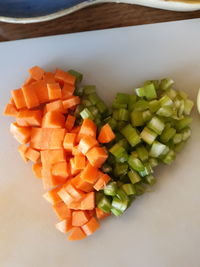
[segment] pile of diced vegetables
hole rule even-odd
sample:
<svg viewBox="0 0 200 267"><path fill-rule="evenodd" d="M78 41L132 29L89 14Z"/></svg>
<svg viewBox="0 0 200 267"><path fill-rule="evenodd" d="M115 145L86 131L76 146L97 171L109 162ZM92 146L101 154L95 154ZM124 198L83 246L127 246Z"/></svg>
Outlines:
<svg viewBox="0 0 200 267"><path fill-rule="evenodd" d="M185 92L175 90L173 80L169 79L147 81L140 88L135 88L131 94L117 93L110 109L98 95L94 85L81 86L82 74L73 70L65 71L58 69L54 72L46 72L37 65L28 70L30 75L20 89L10 91L12 96L4 111L4 115L16 117L16 122L10 124L10 131L20 144L18 149L20 154L25 162L33 161L32 169L36 177L41 178L45 192L43 196L52 206L60 221L56 224L56 228L63 233L69 232L68 240L79 240L94 233L99 227L99 221L111 214L117 216L122 215L136 197L144 193L148 185L153 185L156 180L153 174L153 169L160 163L171 164L191 134L190 124L192 120L190 116L193 104Z"/></svg>

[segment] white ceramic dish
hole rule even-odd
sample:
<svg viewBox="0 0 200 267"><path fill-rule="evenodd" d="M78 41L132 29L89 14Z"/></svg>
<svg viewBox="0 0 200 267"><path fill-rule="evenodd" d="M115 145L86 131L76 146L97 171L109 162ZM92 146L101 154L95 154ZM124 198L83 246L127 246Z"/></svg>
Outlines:
<svg viewBox="0 0 200 267"><path fill-rule="evenodd" d="M200 167L199 162L200 140L200 117L195 109L193 114L192 137L177 159L170 167L166 166L161 167L155 172L158 180L152 191L139 198L123 216L119 218L111 217L102 222L101 229L88 239L75 243L67 241L66 236L58 232L54 227L57 219L50 206L41 196L43 192L41 181L34 178L29 164L25 165L18 154L16 142L9 133L9 124L12 120L0 115L0 165L1 169L0 204L0 267L66 267L117 267L121 266L132 267L199 267L200 259L199 249L200 245ZM62 68L74 68L84 73L84 82L97 85L99 94L110 102L117 91L129 92L145 80L169 76L175 79L177 89L183 89L187 91L192 99L195 100L200 82L200 19L184 21L82 33L0 43L1 70L0 75L1 86L0 95L0 113L9 99L11 89L18 88L26 77L26 72L29 67L36 64L51 70L58 66Z"/></svg>

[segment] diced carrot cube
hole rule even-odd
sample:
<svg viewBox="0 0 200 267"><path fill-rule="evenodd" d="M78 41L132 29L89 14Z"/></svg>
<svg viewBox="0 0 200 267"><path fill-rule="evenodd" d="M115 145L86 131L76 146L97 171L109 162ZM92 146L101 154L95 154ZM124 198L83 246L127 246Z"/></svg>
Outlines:
<svg viewBox="0 0 200 267"><path fill-rule="evenodd" d="M96 133L97 127L93 121L89 119L84 119L83 123L82 124L80 129L79 134L85 136L83 135L88 136L92 136L96 138Z"/></svg>
<svg viewBox="0 0 200 267"><path fill-rule="evenodd" d="M21 89L15 89L17 90L12 90L11 93L12 97L16 107L18 108L16 109L21 109L26 107L26 104L25 99L23 93Z"/></svg>
<svg viewBox="0 0 200 267"><path fill-rule="evenodd" d="M18 113L18 111L16 107L14 106L16 105L11 104L7 104L4 110L3 114L6 116L12 116L16 117Z"/></svg>
<svg viewBox="0 0 200 267"><path fill-rule="evenodd" d="M89 184L93 184L97 181L98 177L98 169L94 167L90 164L88 163L84 170L82 171L80 176L82 180L83 179L86 182L91 183Z"/></svg>
<svg viewBox="0 0 200 267"><path fill-rule="evenodd" d="M65 110L63 106L62 100L58 100L51 102L47 104L46 105L46 112L51 111L56 111L61 113L65 113Z"/></svg>
<svg viewBox="0 0 200 267"><path fill-rule="evenodd" d="M106 213L102 211L102 210L97 207L95 208L96 212L96 217L99 219L103 219L109 216L110 214L111 213Z"/></svg>
<svg viewBox="0 0 200 267"><path fill-rule="evenodd" d="M80 227L73 227L71 232L69 236L68 235L68 240L72 241L81 240L85 238L86 236L86 235L82 230Z"/></svg>
<svg viewBox="0 0 200 267"><path fill-rule="evenodd" d="M65 109L69 109L72 108L80 103L80 98L77 96L73 96L63 101L63 105Z"/></svg>
<svg viewBox="0 0 200 267"><path fill-rule="evenodd" d="M55 75L51 72L45 72L44 76L43 74L43 79L46 84L49 83L54 83L55 81Z"/></svg>
<svg viewBox="0 0 200 267"><path fill-rule="evenodd" d="M32 85L24 85L22 88L22 90L24 97L27 108L33 108L39 106L40 103L36 93L33 89L32 91Z"/></svg>
<svg viewBox="0 0 200 267"><path fill-rule="evenodd" d="M55 79L59 81L61 81L68 84L74 85L75 83L75 78L76 80L75 76L71 75L71 74L60 69L57 69L55 75Z"/></svg>
<svg viewBox="0 0 200 267"><path fill-rule="evenodd" d="M76 134L72 133L66 133L64 140L63 145L66 150L72 151L73 148L75 143L76 138Z"/></svg>
<svg viewBox="0 0 200 267"><path fill-rule="evenodd" d="M55 165L53 165L52 169L52 173L53 175L63 177L68 178L70 174L69 169L67 162L60 162L56 163Z"/></svg>
<svg viewBox="0 0 200 267"><path fill-rule="evenodd" d="M68 114L65 124L65 126L66 130L70 132L74 126L74 125L76 118L75 117L69 114Z"/></svg>
<svg viewBox="0 0 200 267"><path fill-rule="evenodd" d="M41 67L37 66L32 67L30 70L29 68L29 72L31 76L34 80L38 80L42 79L43 75L44 75L44 71Z"/></svg>
<svg viewBox="0 0 200 267"><path fill-rule="evenodd" d="M82 190L84 192L89 192L93 191L93 185L84 181L85 180L81 179L80 174L79 174L71 180L71 183L78 189Z"/></svg>
<svg viewBox="0 0 200 267"><path fill-rule="evenodd" d="M42 127L45 128L62 128L64 127L65 119L64 115L61 113L57 111L50 111L46 113L43 118L42 123Z"/></svg>
<svg viewBox="0 0 200 267"><path fill-rule="evenodd" d="M85 136L82 138L81 139L79 143L78 148L84 155L93 147L98 145L98 143L96 139L97 138L95 138L92 136Z"/></svg>
<svg viewBox="0 0 200 267"><path fill-rule="evenodd" d="M62 98L61 97L61 89L59 83L48 83L47 85L48 91L48 95L50 100L54 100Z"/></svg>
<svg viewBox="0 0 200 267"><path fill-rule="evenodd" d="M18 148L18 150L23 160L26 162L29 160L26 156L26 151L27 153L28 148L25 144L21 144Z"/></svg>
<svg viewBox="0 0 200 267"><path fill-rule="evenodd" d="M53 209L60 220L67 219L71 218L71 213L72 215L71 209L68 208L66 204L62 201L60 202L59 202L53 205Z"/></svg>
<svg viewBox="0 0 200 267"><path fill-rule="evenodd" d="M110 180L111 179L107 174L101 173L101 175L98 179L94 186L94 188L97 192L98 191L104 188L105 186Z"/></svg>
<svg viewBox="0 0 200 267"><path fill-rule="evenodd" d="M77 155L75 156L74 157L74 167L77 169L81 170L85 168L86 164L86 159L84 155Z"/></svg>
<svg viewBox="0 0 200 267"><path fill-rule="evenodd" d="M59 197L61 198L63 202L67 205L75 200L74 199L66 190L64 190L66 189L62 187L58 192Z"/></svg>
<svg viewBox="0 0 200 267"><path fill-rule="evenodd" d="M63 144L65 133L65 129L60 128L50 129L53 130L51 136L49 144L49 149L58 149L63 148Z"/></svg>
<svg viewBox="0 0 200 267"><path fill-rule="evenodd" d="M73 211L72 214L72 225L75 226L81 226L88 222L89 217L86 211L82 211L76 210L78 211Z"/></svg>
<svg viewBox="0 0 200 267"><path fill-rule="evenodd" d="M74 187L71 183L68 183L62 187L73 197L75 201L78 201L84 197L85 195L84 193Z"/></svg>
<svg viewBox="0 0 200 267"><path fill-rule="evenodd" d="M98 221L93 217L92 217L86 224L82 226L82 230L84 231L87 236L93 234L100 226Z"/></svg>
<svg viewBox="0 0 200 267"><path fill-rule="evenodd" d="M32 170L35 176L35 177L40 178L42 178L42 164L40 163L36 163L32 165Z"/></svg>
<svg viewBox="0 0 200 267"><path fill-rule="evenodd" d="M63 233L65 233L69 232L72 228L72 221L70 217L69 219L65 219L59 222L55 225L56 229Z"/></svg>
<svg viewBox="0 0 200 267"><path fill-rule="evenodd" d="M38 151L33 149L29 147L25 155L28 159L35 163L40 159L40 152L38 152Z"/></svg>
<svg viewBox="0 0 200 267"><path fill-rule="evenodd" d="M31 136L31 128L29 127L21 127L16 124L18 123L11 123L10 127L10 131L11 133L18 142L22 144L26 144L30 140Z"/></svg>
<svg viewBox="0 0 200 267"><path fill-rule="evenodd" d="M70 84L64 83L64 85L62 89L62 99L64 100L69 98L72 97L75 89L75 86Z"/></svg>
<svg viewBox="0 0 200 267"><path fill-rule="evenodd" d="M93 210L95 207L95 193L93 192L88 192L90 193L85 194L84 198L81 201L81 210Z"/></svg>
<svg viewBox="0 0 200 267"><path fill-rule="evenodd" d="M62 200L58 195L57 193L60 189L60 187L56 187L58 188L55 188L43 194L44 199L46 199L50 204L55 205L61 202L62 202Z"/></svg>
<svg viewBox="0 0 200 267"><path fill-rule="evenodd" d="M97 168L100 168L104 162L105 162L108 157L108 155L104 148L100 147L93 147L93 148L89 150L86 154L86 156L91 165Z"/></svg>
<svg viewBox="0 0 200 267"><path fill-rule="evenodd" d="M30 110L24 109L26 110L20 110L18 113L16 118L18 125L23 126L39 126L41 125L42 115L42 111L40 110Z"/></svg>
<svg viewBox="0 0 200 267"><path fill-rule="evenodd" d="M113 131L112 130L112 129L108 123L104 125L101 129L98 137L98 141L101 143L108 143L112 141L115 137L115 135Z"/></svg>

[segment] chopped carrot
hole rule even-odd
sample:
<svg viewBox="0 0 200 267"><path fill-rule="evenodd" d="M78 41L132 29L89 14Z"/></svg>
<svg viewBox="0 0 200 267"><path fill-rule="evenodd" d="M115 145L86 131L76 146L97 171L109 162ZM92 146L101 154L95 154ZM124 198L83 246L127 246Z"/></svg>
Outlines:
<svg viewBox="0 0 200 267"><path fill-rule="evenodd" d="M28 86L30 87L32 91L34 91L37 96L38 99L41 104L44 103L45 103L49 101L48 92L47 86L44 80L40 80L35 82Z"/></svg>
<svg viewBox="0 0 200 267"><path fill-rule="evenodd" d="M71 129L71 133L75 133L78 134L80 130L81 126L74 126L72 130Z"/></svg>
<svg viewBox="0 0 200 267"><path fill-rule="evenodd" d="M49 149L59 149L63 148L63 144L65 133L65 129L59 128L51 129L52 131L51 137L49 143Z"/></svg>
<svg viewBox="0 0 200 267"><path fill-rule="evenodd" d="M38 152L38 151L31 148L28 148L28 149L25 155L29 160L35 163L40 159L40 152Z"/></svg>
<svg viewBox="0 0 200 267"><path fill-rule="evenodd" d="M64 140L63 145L66 150L72 151L73 148L75 143L76 138L76 134L72 133L66 133Z"/></svg>
<svg viewBox="0 0 200 267"><path fill-rule="evenodd" d="M33 83L34 82L36 81L30 76L25 80L26 81L22 84L24 85L28 85Z"/></svg>
<svg viewBox="0 0 200 267"><path fill-rule="evenodd" d="M17 115L16 120L18 124L18 125L23 126L39 126L41 125L42 115L42 111L40 110L30 110L24 109L26 110L20 110Z"/></svg>
<svg viewBox="0 0 200 267"><path fill-rule="evenodd" d="M62 200L58 195L57 193L60 189L60 187L56 187L58 188L55 188L43 194L44 199L46 199L50 204L55 205L61 202L62 202Z"/></svg>
<svg viewBox="0 0 200 267"><path fill-rule="evenodd" d="M55 75L51 72L45 72L43 76L43 79L45 83L54 83L55 81Z"/></svg>
<svg viewBox="0 0 200 267"><path fill-rule="evenodd" d="M43 167L48 167L55 164L59 162L63 162L65 163L66 158L65 151L62 149L57 149L53 150L45 150L41 151L41 161L43 165Z"/></svg>
<svg viewBox="0 0 200 267"><path fill-rule="evenodd" d="M96 137L96 132L97 128L95 124L92 120L88 119L84 119L84 120L81 126L79 133L80 134L88 136L91 136Z"/></svg>
<svg viewBox="0 0 200 267"><path fill-rule="evenodd" d="M80 99L79 96L73 96L63 101L63 105L65 109L69 109L72 108L80 103Z"/></svg>
<svg viewBox="0 0 200 267"><path fill-rule="evenodd" d="M100 226L98 221L93 217L92 217L86 224L82 226L82 230L84 231L87 236L93 234Z"/></svg>
<svg viewBox="0 0 200 267"><path fill-rule="evenodd" d="M81 179L80 174L79 174L71 180L72 184L78 189L82 190L84 192L88 192L86 193L93 191L93 185L84 181L85 180Z"/></svg>
<svg viewBox="0 0 200 267"><path fill-rule="evenodd" d="M64 127L65 119L64 115L61 113L57 111L50 111L46 113L43 118L42 123L42 127L45 128L62 128Z"/></svg>
<svg viewBox="0 0 200 267"><path fill-rule="evenodd" d="M22 144L26 144L30 140L31 136L31 128L29 127L21 127L16 124L18 123L11 123L10 127L10 131L11 133L18 142Z"/></svg>
<svg viewBox="0 0 200 267"><path fill-rule="evenodd" d="M59 83L49 83L47 84L48 92L49 100L53 100L60 99L61 97L61 89Z"/></svg>
<svg viewBox="0 0 200 267"><path fill-rule="evenodd" d="M94 138L96 137L90 136L85 136L82 138L81 139L79 143L78 148L84 155L93 147L98 145L98 143L96 139Z"/></svg>
<svg viewBox="0 0 200 267"><path fill-rule="evenodd" d="M32 89L31 85L24 85L22 88L22 90L24 97L27 108L31 108L38 107L40 103L39 102L36 92L33 90Z"/></svg>
<svg viewBox="0 0 200 267"><path fill-rule="evenodd" d="M15 116L13 117L17 116L18 112L18 111L14 104L7 104L4 110L3 114L6 116Z"/></svg>
<svg viewBox="0 0 200 267"><path fill-rule="evenodd" d="M98 141L101 143L108 143L112 141L115 137L115 135L113 131L112 130L112 129L108 123L104 125L101 129L98 137Z"/></svg>
<svg viewBox="0 0 200 267"><path fill-rule="evenodd" d="M18 148L18 150L23 160L26 162L29 160L26 156L26 151L27 153L28 148L25 144L21 144Z"/></svg>
<svg viewBox="0 0 200 267"><path fill-rule="evenodd" d="M69 172L69 168L67 162L60 162L56 163L55 165L53 165L52 169L52 173L53 175L63 177L68 178L70 174Z"/></svg>
<svg viewBox="0 0 200 267"><path fill-rule="evenodd" d="M17 90L12 90L11 93L12 97L16 107L18 108L16 109L21 109L26 107L26 104L25 99L23 93L21 89L15 89Z"/></svg>
<svg viewBox="0 0 200 267"><path fill-rule="evenodd" d="M67 219L71 218L71 213L72 215L71 209L68 208L66 204L62 201L60 202L59 202L53 205L53 209L60 220Z"/></svg>
<svg viewBox="0 0 200 267"><path fill-rule="evenodd" d="M71 232L69 236L68 235L68 240L72 241L81 240L85 238L86 236L86 235L82 230L80 227L73 227Z"/></svg>
<svg viewBox="0 0 200 267"><path fill-rule="evenodd" d="M68 114L65 124L65 126L66 130L70 132L74 126L74 125L76 118L75 117L69 114Z"/></svg>
<svg viewBox="0 0 200 267"><path fill-rule="evenodd" d="M110 214L111 213L106 213L97 207L95 208L96 212L96 217L99 219L103 219L109 216Z"/></svg>
<svg viewBox="0 0 200 267"><path fill-rule="evenodd" d="M98 169L94 167L90 164L88 163L84 170L81 172L81 176L80 177L86 182L91 183L89 184L93 184L97 181L98 177Z"/></svg>
<svg viewBox="0 0 200 267"><path fill-rule="evenodd" d="M43 79L42 78L44 74L44 71L41 67L37 66L35 66L33 67L30 69L29 68L29 72L30 74L32 79L37 80Z"/></svg>
<svg viewBox="0 0 200 267"><path fill-rule="evenodd" d="M86 164L86 159L84 155L77 155L75 156L74 157L74 167L79 170L81 170L85 168Z"/></svg>
<svg viewBox="0 0 200 267"><path fill-rule="evenodd" d="M36 178L42 178L42 164L40 163L36 163L32 165L32 170Z"/></svg>
<svg viewBox="0 0 200 267"><path fill-rule="evenodd" d="M55 225L56 229L63 233L65 233L69 232L72 228L72 222L71 218L67 218L69 219L65 219L59 222Z"/></svg>
<svg viewBox="0 0 200 267"><path fill-rule="evenodd" d="M75 226L81 226L88 222L89 217L86 211L82 211L76 210L78 211L73 211L72 214L72 225Z"/></svg>
<svg viewBox="0 0 200 267"><path fill-rule="evenodd" d="M86 156L88 160L93 167L100 168L102 165L106 160L108 156L108 155L104 148L100 147L93 147L93 148L89 150L90 151L86 153Z"/></svg>
<svg viewBox="0 0 200 267"><path fill-rule="evenodd" d="M66 190L64 190L66 189L62 187L58 192L59 197L61 198L63 202L67 205L75 200L74 199Z"/></svg>
<svg viewBox="0 0 200 267"><path fill-rule="evenodd" d="M85 195L84 193L77 189L71 184L73 183L68 183L62 187L73 197L75 201L78 201L84 197Z"/></svg>
<svg viewBox="0 0 200 267"><path fill-rule="evenodd" d="M94 192L90 192L86 194L85 194L84 198L81 201L81 210L91 210L95 208L95 194Z"/></svg>
<svg viewBox="0 0 200 267"><path fill-rule="evenodd" d="M65 113L65 108L64 110L63 104L61 100L57 100L46 104L46 112L51 111L56 111L61 113Z"/></svg>
<svg viewBox="0 0 200 267"><path fill-rule="evenodd" d="M73 156L80 155L80 156L83 155L82 153L78 148L78 146L74 146L72 150L72 154Z"/></svg>
<svg viewBox="0 0 200 267"><path fill-rule="evenodd" d="M81 171L80 169L76 169L75 167L74 158L70 158L70 172L72 176L76 175L77 174Z"/></svg>
<svg viewBox="0 0 200 267"><path fill-rule="evenodd" d="M62 99L64 100L69 98L72 97L75 89L75 86L70 84L64 83L64 85L62 89Z"/></svg>
<svg viewBox="0 0 200 267"><path fill-rule="evenodd" d="M69 73L59 69L57 69L55 75L55 79L59 81L61 81L65 83L73 85L75 84L75 80L76 80L75 76L74 76Z"/></svg>
<svg viewBox="0 0 200 267"><path fill-rule="evenodd" d="M43 186L45 190L49 190L56 186L60 185L62 183L54 176L53 176L50 168L42 168L42 176Z"/></svg>
<svg viewBox="0 0 200 267"><path fill-rule="evenodd" d="M79 201L73 201L69 203L68 202L68 207L73 210L80 210L81 208L81 202Z"/></svg>
<svg viewBox="0 0 200 267"><path fill-rule="evenodd" d="M110 181L111 178L106 174L100 172L101 174L94 186L94 188L97 192L98 191L104 188L106 184Z"/></svg>

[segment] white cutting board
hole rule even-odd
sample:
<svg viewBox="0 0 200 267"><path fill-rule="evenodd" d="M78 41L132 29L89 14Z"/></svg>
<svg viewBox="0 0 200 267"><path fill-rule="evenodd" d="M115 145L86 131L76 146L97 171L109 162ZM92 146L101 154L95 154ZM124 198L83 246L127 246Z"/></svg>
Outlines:
<svg viewBox="0 0 200 267"><path fill-rule="evenodd" d="M24 164L17 152L17 143L9 133L9 123L13 120L0 116L0 182L0 267L7 267L103 267L200 267L200 261L200 118L195 108L193 114L192 137L177 159L170 167L162 166L155 172L159 182L153 187L152 191L139 198L125 214L119 218L112 217L102 222L102 226L98 232L89 238L75 243L67 241L66 236L58 232L54 226L57 219L50 206L41 196L43 192L41 181L34 178L29 164ZM10 90L18 88L27 76L27 69L36 64L41 66L48 70L52 70L57 67L64 68L74 68L84 73L84 82L97 85L99 94L110 103L116 92L129 92L145 80L168 76L176 79L176 88L186 90L194 101L196 99L197 91L200 86L200 19L176 22L81 33L25 40L12 42L0 43L0 58L1 62L0 75L1 86L0 93L0 113L4 107L10 96Z"/></svg>

